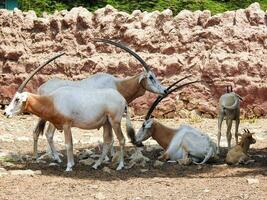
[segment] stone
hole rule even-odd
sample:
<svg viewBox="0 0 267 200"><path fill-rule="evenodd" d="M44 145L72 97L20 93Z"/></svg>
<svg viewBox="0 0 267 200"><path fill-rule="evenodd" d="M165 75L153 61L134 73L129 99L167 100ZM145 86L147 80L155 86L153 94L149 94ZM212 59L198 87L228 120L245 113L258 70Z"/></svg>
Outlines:
<svg viewBox="0 0 267 200"><path fill-rule="evenodd" d="M246 179L248 184L250 185L259 184L259 179L255 178L248 178Z"/></svg>
<svg viewBox="0 0 267 200"><path fill-rule="evenodd" d="M80 160L79 163L80 163L87 166L91 166L94 162L95 164L95 160L91 158L86 158L88 159Z"/></svg>
<svg viewBox="0 0 267 200"><path fill-rule="evenodd" d="M107 167L105 167L102 169L103 172L107 172L105 173L111 174L111 169Z"/></svg>
<svg viewBox="0 0 267 200"><path fill-rule="evenodd" d="M159 168L163 166L164 162L157 160L156 160L153 165L155 168Z"/></svg>
<svg viewBox="0 0 267 200"><path fill-rule="evenodd" d="M12 170L8 171L10 175L19 176L25 176L23 175L27 176L31 176L40 175L42 174L41 170L37 170L35 171L31 170L27 169L29 170Z"/></svg>

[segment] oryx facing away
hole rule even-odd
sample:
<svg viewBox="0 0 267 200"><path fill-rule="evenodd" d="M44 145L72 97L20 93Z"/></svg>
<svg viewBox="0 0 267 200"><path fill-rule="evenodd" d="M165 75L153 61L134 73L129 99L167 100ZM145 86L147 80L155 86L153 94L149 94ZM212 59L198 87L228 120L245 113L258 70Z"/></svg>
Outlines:
<svg viewBox="0 0 267 200"><path fill-rule="evenodd" d="M231 141L232 135L231 133L232 121L235 120L235 140L237 145L238 143L238 131L240 120L240 100L242 100L242 99L237 93L233 92L231 85L229 88L227 85L227 93L224 94L220 97L219 102L218 124L218 133L217 137L218 147L218 153L219 153L221 134L221 128L223 120L226 119L226 123L227 127L226 136L228 145L228 149L232 148L231 147Z"/></svg>
<svg viewBox="0 0 267 200"><path fill-rule="evenodd" d="M88 91L95 89L99 89L110 88L117 90L126 100L128 104L137 98L143 95L147 90L151 92L163 95L166 91L165 92L166 88L162 86L150 68L142 58L126 46L116 42L106 39L95 39L94 42L102 42L114 45L118 47L123 49L135 57L144 67L144 71L132 77L127 78L123 79L117 78L112 75L105 73L98 73L87 78L79 81L75 81L56 79L52 79L40 86L38 90L38 94L43 95L49 94L59 88L65 86L69 86L82 88ZM47 138L52 153L55 160L61 162L57 152L54 146L53 140L53 136L56 128L50 123L45 134ZM33 133L34 143L34 155L37 159L37 143L39 135L43 133L45 126L46 120L40 119Z"/></svg>
<svg viewBox="0 0 267 200"><path fill-rule="evenodd" d="M187 125L181 125L178 129L174 129L167 127L162 124L151 118L151 114L158 103L170 93L184 86L198 81L193 81L171 89L176 83L167 88L167 94L156 99L150 108L146 116L142 126L139 130L135 138L131 139L137 147L143 144L140 143L151 137L157 141L159 145L165 149L164 158L179 162L183 161L190 160L197 164L202 164L206 162L211 158L217 156L216 153L217 149L216 144L212 141L208 135L202 133L196 129Z"/></svg>
<svg viewBox="0 0 267 200"><path fill-rule="evenodd" d="M8 117L24 112L28 112L38 116L43 119L48 121L58 129L64 131L65 140L65 144L67 152L67 166L66 171L71 171L74 164L73 149L71 129L73 127L77 127L83 129L97 129L103 126L104 128L104 149L100 158L95 164L96 169L101 164L109 149L112 139L112 134L110 131L112 127L119 141L120 147L120 161L117 170L123 169L124 163L124 148L125 140L121 130L121 120L124 112L126 112L126 126L132 125L128 120L130 119L127 110L127 103L123 96L116 90L112 89L99 89L87 90L80 88L68 86L59 88L47 95L38 95L27 92L23 92L23 90L28 81L33 77L35 73L42 69L45 65L42 65L35 70L21 85L10 103L5 110L4 114ZM129 126L127 130L132 129Z"/></svg>

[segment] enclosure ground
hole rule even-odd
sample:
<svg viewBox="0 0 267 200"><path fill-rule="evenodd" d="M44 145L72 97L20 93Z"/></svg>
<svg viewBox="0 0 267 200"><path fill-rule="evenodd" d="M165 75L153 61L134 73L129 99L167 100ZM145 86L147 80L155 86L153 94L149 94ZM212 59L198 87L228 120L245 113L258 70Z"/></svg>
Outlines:
<svg viewBox="0 0 267 200"><path fill-rule="evenodd" d="M157 159L161 151L153 140L149 140L145 143L146 147L143 151L144 155L150 158L150 160L145 167L134 166L133 168L119 171L114 170L110 164L104 164L99 170L95 170L78 162L77 154L85 149L97 148L102 140L102 130L95 130L87 131L75 129L73 131L76 164L73 172L67 173L64 171L66 166L66 160L59 166L49 166L50 160L46 158L45 163L41 162L38 163L30 159L32 155L32 131L36 121L36 117L30 116L20 116L9 119L0 116L0 153L8 152L28 159L13 161L2 159L0 163L0 199L101 199L175 199L266 199L267 195L267 128L266 119L252 120L242 120L240 130L247 128L256 133L255 136L257 143L253 145L249 153L255 162L245 166L231 167L224 164L224 160L226 152L225 134L222 135L222 152L218 161L199 166L195 165L183 166L173 163L164 163L162 167L157 168L153 166L154 161ZM181 124L188 123L208 134L216 141L217 125L217 120L213 119L173 119L159 120L163 123L171 127L177 127ZM64 142L64 138L62 133L56 131L55 138L55 142L58 149L63 153L65 159ZM15 170L25 170L28 169L39 172L38 174L28 175L12 174L11 172ZM39 150L40 154L45 153L46 147L46 140L43 135L39 141ZM135 121L134 125L137 130L140 126L142 121ZM127 150L134 148L127 142ZM1 175L1 170L8 173ZM109 171L103 170L105 166ZM223 127L223 133L225 133L225 127ZM128 161L126 156L126 165Z"/></svg>

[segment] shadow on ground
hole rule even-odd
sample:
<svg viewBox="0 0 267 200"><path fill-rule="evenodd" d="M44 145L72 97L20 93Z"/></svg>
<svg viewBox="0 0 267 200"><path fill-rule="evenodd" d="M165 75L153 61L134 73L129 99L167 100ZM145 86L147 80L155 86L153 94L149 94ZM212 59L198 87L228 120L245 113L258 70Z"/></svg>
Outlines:
<svg viewBox="0 0 267 200"><path fill-rule="evenodd" d="M162 167L158 168L154 168L153 164L160 154L161 150L160 149L156 149L149 152L145 151L143 152L145 156L149 157L151 160L145 168L136 166L130 169L124 169L120 171L113 170L109 173L103 171L102 168L106 166L112 169L111 164L104 164L97 170L92 169L90 166L86 166L79 163L77 156L75 158L76 164L72 172L65 172L66 164L66 156L64 156L63 163L59 166L48 166L48 163L52 161L46 159L47 163L38 163L34 162L16 163L12 166L4 167L8 170L26 169L37 170L41 170L43 175L65 177L76 179L93 179L105 181L118 180L127 180L134 177L137 178L153 178L160 177L177 178L181 177L194 178L205 178L238 177L262 175L267 175L267 159L263 156L267 154L267 148L259 149L251 149L250 152L251 158L256 161L247 165L235 166L227 166L224 162L227 150L226 148L222 148L220 158L217 162L210 162L204 165L197 165L183 166L173 163L164 163ZM148 169L144 173L140 169ZM128 161L126 157L126 165ZM65 150L60 153L65 153ZM78 149L81 151L84 149Z"/></svg>

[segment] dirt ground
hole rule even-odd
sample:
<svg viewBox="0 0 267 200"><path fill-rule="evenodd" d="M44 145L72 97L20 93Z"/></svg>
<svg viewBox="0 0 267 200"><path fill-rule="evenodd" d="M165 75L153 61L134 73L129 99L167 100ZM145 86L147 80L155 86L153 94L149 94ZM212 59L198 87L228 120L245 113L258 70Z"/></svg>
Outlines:
<svg viewBox="0 0 267 200"><path fill-rule="evenodd" d="M0 153L9 152L29 159L16 161L4 160L0 160L0 171L11 172L15 170L40 170L39 174L29 175L16 175L8 173L4 175L0 175L0 200L11 199L86 199L125 199L130 200L153 199L250 199L267 199L267 126L266 119L250 120L241 120L240 129L247 128L256 133L255 136L257 143L253 145L249 152L252 158L256 161L245 166L231 167L224 164L226 149L222 147L222 151L219 162L214 163L210 163L200 166L195 165L183 166L173 163L164 163L163 166L157 168L152 165L160 154L161 150L152 139L145 142L144 155L151 159L145 167L135 167L118 171L112 169L111 164L104 164L99 170L95 170L78 162L77 156L80 151L91 148L98 147L102 139L102 134L101 130L84 131L77 129L73 130L74 143L76 164L73 172L68 173L64 171L66 166L66 160L59 166L49 166L51 160L45 159L46 163L33 161L29 158L32 156L32 131L36 121L36 117L30 116L19 116L9 119L0 116ZM159 120L163 123L171 127L177 127L181 124L188 123L208 134L216 141L217 125L217 120L196 118L192 119ZM57 132L55 136L55 142L58 149L65 155L63 133ZM46 149L46 138L42 136L39 142L39 150L40 154L44 154ZM134 125L137 130L140 127L141 121L135 121ZM226 146L225 134L222 134L222 146ZM133 148L128 141L127 146L128 149ZM103 171L104 167L110 169L110 171ZM224 123L223 133L225 133L225 125Z"/></svg>

